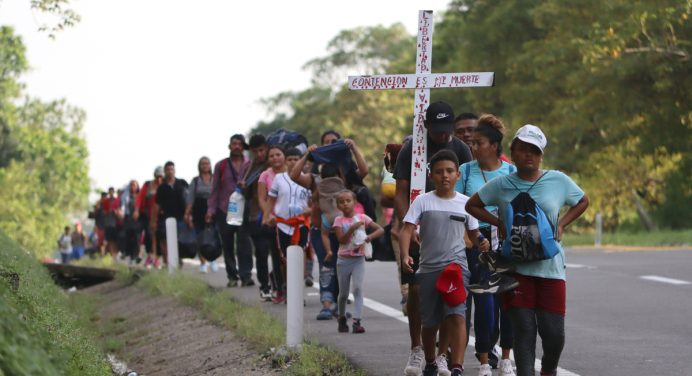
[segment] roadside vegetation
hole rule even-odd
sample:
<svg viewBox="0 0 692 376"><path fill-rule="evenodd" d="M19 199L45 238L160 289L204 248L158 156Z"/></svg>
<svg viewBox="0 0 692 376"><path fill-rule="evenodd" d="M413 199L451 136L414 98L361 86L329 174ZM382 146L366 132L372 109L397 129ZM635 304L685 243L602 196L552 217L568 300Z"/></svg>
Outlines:
<svg viewBox="0 0 692 376"><path fill-rule="evenodd" d="M81 375L88 376L111 375L111 369L101 348L93 337L88 324L89 319L80 305L73 302L70 297L54 284L48 273L36 258L21 249L19 245L0 231L0 303L0 375Z"/></svg>
<svg viewBox="0 0 692 376"><path fill-rule="evenodd" d="M285 336L285 326L269 314L258 308L245 305L235 300L227 290L214 290L200 279L180 273L173 274L154 272L143 276L136 284L152 293L174 297L184 304L192 306L202 311L205 317L229 329L239 336L255 345L259 351L270 355L284 344ZM284 367L287 375L343 375L347 376L366 375L363 371L354 368L341 353L313 342L306 342L300 352L289 353L287 358L278 360L278 365ZM273 357L275 361L281 357Z"/></svg>
<svg viewBox="0 0 692 376"><path fill-rule="evenodd" d="M685 246L692 246L692 229L684 230L660 230L649 232L629 232L603 233L601 245L624 246L654 247ZM569 247L574 246L594 246L594 234L586 232L578 234L565 234L562 244Z"/></svg>

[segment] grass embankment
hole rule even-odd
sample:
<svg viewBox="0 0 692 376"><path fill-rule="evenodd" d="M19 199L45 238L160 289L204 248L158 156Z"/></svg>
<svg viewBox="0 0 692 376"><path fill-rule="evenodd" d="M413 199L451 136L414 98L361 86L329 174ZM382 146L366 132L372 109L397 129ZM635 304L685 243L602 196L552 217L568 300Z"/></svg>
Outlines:
<svg viewBox="0 0 692 376"><path fill-rule="evenodd" d="M661 230L650 232L644 232L630 233L626 232L606 233L602 233L602 245L629 246L651 247L654 246L692 246L692 229L684 230ZM568 246L594 246L594 233L585 233L583 234L565 234L563 241L563 245Z"/></svg>
<svg viewBox="0 0 692 376"><path fill-rule="evenodd" d="M54 284L46 269L34 258L19 247L16 243L0 231L0 375L80 375L91 376L112 374L110 366L96 341L89 334L88 311L77 304Z"/></svg>
<svg viewBox="0 0 692 376"><path fill-rule="evenodd" d="M194 277L178 273L173 275L163 272L152 272L147 274L139 280L138 285L155 294L160 294L174 297L183 303L201 310L207 318L224 326L246 340L251 342L261 351L267 351L272 348L278 348L285 342L285 329L284 325L267 313L258 308L245 305L232 298L229 291L216 291L212 289L204 282ZM342 354L329 348L313 343L305 343L301 352L291 354L291 361L286 373L290 375L366 375L363 371L355 369Z"/></svg>

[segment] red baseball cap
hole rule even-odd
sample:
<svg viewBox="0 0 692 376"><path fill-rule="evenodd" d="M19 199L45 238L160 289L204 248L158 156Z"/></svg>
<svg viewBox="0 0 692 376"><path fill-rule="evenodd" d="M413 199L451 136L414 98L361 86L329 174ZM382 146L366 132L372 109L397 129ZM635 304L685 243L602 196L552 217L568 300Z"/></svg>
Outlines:
<svg viewBox="0 0 692 376"><path fill-rule="evenodd" d="M455 263L451 263L441 272L436 283L436 288L444 301L448 306L453 307L465 302L467 295L463 280L463 276L461 266Z"/></svg>

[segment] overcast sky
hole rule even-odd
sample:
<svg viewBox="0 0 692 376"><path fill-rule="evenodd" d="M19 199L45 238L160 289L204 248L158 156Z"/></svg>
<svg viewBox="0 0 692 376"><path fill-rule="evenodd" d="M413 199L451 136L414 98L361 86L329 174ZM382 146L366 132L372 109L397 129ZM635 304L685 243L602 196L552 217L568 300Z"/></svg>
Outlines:
<svg viewBox="0 0 692 376"><path fill-rule="evenodd" d="M326 45L340 30L361 26L387 25L402 22L412 35L416 32L418 9L431 9L437 13L444 11L449 0L413 1L375 1L371 0L327 1L250 1L241 3L228 1L122 0L73 1L71 6L81 15L82 21L74 27L58 34L55 41L37 30L45 15L30 10L29 0L1 0L0 5L0 24L13 26L26 45L31 71L22 78L30 95L46 100L63 98L87 112L85 131L90 154L90 174L95 187L120 186L134 178L141 182L151 177L154 167L168 160L176 161L178 176L188 180L196 174L196 163L200 156L206 155L216 161L228 155L228 138L235 133L244 133L268 116L257 100L288 90L300 90L309 86L309 74L300 68L309 60L326 54Z"/></svg>

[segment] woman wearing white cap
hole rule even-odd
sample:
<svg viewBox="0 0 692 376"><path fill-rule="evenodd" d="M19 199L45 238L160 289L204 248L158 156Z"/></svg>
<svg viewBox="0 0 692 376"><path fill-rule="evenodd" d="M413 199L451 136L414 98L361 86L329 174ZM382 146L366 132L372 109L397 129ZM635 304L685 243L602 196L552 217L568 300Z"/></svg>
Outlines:
<svg viewBox="0 0 692 376"><path fill-rule="evenodd" d="M518 211L513 203L520 193L526 193L545 214L555 240L549 239L552 243L547 245L546 239L536 239L545 251L551 245L556 251L553 256L542 259L517 263L515 276L520 286L503 296L503 306L510 314L514 336L514 352L518 376L533 375L537 333L541 336L543 351L541 375L555 375L565 339L564 328L566 293L564 251L559 243L564 229L584 212L588 206L588 197L569 177L560 171L540 169L547 140L541 129L528 123L517 131L510 148L512 160L517 168L517 173L499 177L490 181L471 197L466 206L467 212L482 221L498 227L501 238L506 239L507 227L514 236L517 222L506 227L504 222L513 221L510 213ZM493 215L484 208L491 204L499 208L499 218ZM570 207L564 215L558 219L559 210L564 206ZM506 240L504 246L510 247Z"/></svg>

